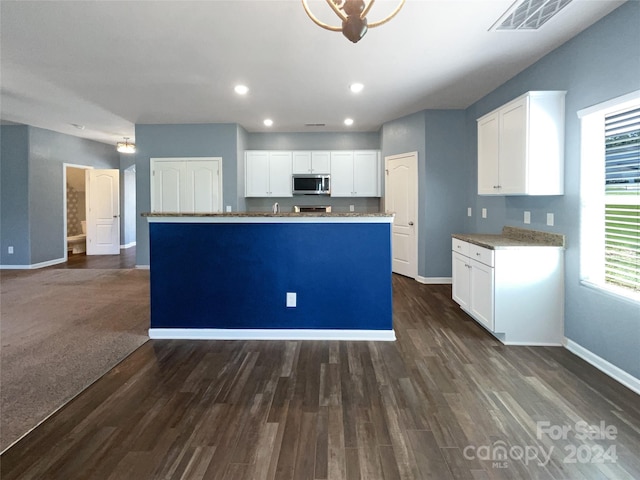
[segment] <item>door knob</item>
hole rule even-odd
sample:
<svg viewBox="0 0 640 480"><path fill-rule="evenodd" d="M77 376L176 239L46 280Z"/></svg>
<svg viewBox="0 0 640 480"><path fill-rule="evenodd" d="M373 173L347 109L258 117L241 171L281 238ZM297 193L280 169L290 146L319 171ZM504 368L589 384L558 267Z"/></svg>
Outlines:
<svg viewBox="0 0 640 480"><path fill-rule="evenodd" d="M119 218L119 215L113 215L113 218Z"/></svg>
<svg viewBox="0 0 640 480"><path fill-rule="evenodd" d="M408 224L409 226L413 226L414 224L413 220L412 222L411 220Z"/></svg>

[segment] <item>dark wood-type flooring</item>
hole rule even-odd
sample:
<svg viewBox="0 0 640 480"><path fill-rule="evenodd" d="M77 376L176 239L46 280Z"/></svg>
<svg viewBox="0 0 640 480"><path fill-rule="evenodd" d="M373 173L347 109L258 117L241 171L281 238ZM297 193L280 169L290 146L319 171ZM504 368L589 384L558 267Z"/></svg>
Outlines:
<svg viewBox="0 0 640 480"><path fill-rule="evenodd" d="M394 275L394 325L398 338L397 342L277 341L150 341L10 449L1 457L2 479L296 479L394 480L399 479L640 479L640 398L562 348L504 347L469 318L450 299L450 285L425 285ZM567 434L556 435L563 426Z"/></svg>
<svg viewBox="0 0 640 480"><path fill-rule="evenodd" d="M119 255L86 255L86 253L73 254L69 252L67 262L54 265L46 268L61 269L76 269L80 268L85 269L126 269L135 268L136 264L136 247L133 247L125 249L121 249Z"/></svg>

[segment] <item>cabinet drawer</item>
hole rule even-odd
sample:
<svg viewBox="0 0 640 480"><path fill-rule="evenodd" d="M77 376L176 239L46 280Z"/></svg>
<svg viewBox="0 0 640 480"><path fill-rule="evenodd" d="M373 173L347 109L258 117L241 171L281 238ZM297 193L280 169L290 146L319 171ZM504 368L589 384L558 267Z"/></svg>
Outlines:
<svg viewBox="0 0 640 480"><path fill-rule="evenodd" d="M461 254L466 256L470 256L470 244L467 242L465 242L455 238L453 238L452 241L452 251L457 252Z"/></svg>
<svg viewBox="0 0 640 480"><path fill-rule="evenodd" d="M494 264L494 250L478 246L479 245L469 244L469 257L474 259L493 268Z"/></svg>

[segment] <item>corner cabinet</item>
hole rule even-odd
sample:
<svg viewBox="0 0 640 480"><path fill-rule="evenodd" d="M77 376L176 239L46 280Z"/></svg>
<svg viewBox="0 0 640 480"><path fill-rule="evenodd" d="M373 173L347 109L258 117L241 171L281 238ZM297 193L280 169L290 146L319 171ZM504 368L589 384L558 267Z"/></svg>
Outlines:
<svg viewBox="0 0 640 480"><path fill-rule="evenodd" d="M247 151L245 154L245 197L292 197L292 192L291 176L292 174L292 153L288 151Z"/></svg>
<svg viewBox="0 0 640 480"><path fill-rule="evenodd" d="M564 100L566 91L530 91L477 120L478 138L478 195L564 195Z"/></svg>
<svg viewBox="0 0 640 480"><path fill-rule="evenodd" d="M452 242L452 298L463 310L506 345L562 345L564 334L563 324L564 312L564 250L560 247L531 246L502 248L494 250L454 238Z"/></svg>
<svg viewBox="0 0 640 480"><path fill-rule="evenodd" d="M331 152L331 197L381 197L380 176L380 155L378 151L341 151Z"/></svg>

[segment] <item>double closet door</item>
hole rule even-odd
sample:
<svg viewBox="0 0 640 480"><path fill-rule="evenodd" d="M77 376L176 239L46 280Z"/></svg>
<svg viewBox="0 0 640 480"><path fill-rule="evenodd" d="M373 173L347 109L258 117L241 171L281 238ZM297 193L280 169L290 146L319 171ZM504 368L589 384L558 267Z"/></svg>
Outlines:
<svg viewBox="0 0 640 480"><path fill-rule="evenodd" d="M222 158L196 157L198 158L151 158L151 211L162 213L213 213L222 211Z"/></svg>

